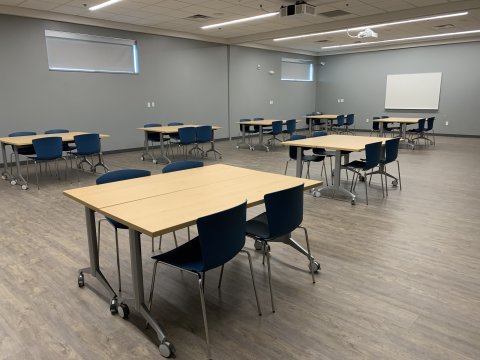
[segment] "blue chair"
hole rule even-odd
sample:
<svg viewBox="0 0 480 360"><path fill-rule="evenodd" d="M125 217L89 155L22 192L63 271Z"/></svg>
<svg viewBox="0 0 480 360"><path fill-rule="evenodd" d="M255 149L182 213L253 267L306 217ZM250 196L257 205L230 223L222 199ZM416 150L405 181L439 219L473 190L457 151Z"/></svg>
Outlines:
<svg viewBox="0 0 480 360"><path fill-rule="evenodd" d="M366 204L368 205L368 186L366 180L367 171L371 171L372 170L379 165L381 158L382 142L374 142L376 143L367 144L365 148L366 160L355 160L341 166L346 169L354 173L350 190L351 192L355 189L359 176L362 176L361 171L363 171L363 177L365 180ZM384 198L383 174L381 174L382 194Z"/></svg>
<svg viewBox="0 0 480 360"><path fill-rule="evenodd" d="M210 143L213 141L212 132L212 126L210 125L203 125L195 128L195 139L196 137L194 148L193 146L192 151L194 150L198 150L201 154L202 157L206 157L206 153L203 148L204 143ZM215 157L216 159L216 154Z"/></svg>
<svg viewBox="0 0 480 360"><path fill-rule="evenodd" d="M262 129L263 133L266 133L270 131L271 129L271 127L264 126ZM254 130L257 134L260 130L260 126L256 125L254 125ZM262 117L257 117L253 118L254 121L259 120L266 120Z"/></svg>
<svg viewBox="0 0 480 360"><path fill-rule="evenodd" d="M197 161L179 161L177 162L173 162L167 165L162 169L162 173L167 173L185 170L196 168L204 166L203 162ZM173 233L174 239L176 246L178 246L175 230ZM160 235L158 251L159 250L161 250L162 238ZM190 227L187 227L188 237L189 242L190 240Z"/></svg>
<svg viewBox="0 0 480 360"><path fill-rule="evenodd" d="M407 134L410 135L410 141L412 142L417 141L421 139L425 139L425 145L427 141L424 133L425 129L425 124L426 120L425 118L418 120L418 127L415 129L411 129L407 130Z"/></svg>
<svg viewBox="0 0 480 360"><path fill-rule="evenodd" d="M354 114L347 114L346 118L345 119L344 125L345 129L344 128L344 133L349 133L353 135L354 135L354 132L350 130L350 128L354 123Z"/></svg>
<svg viewBox="0 0 480 360"><path fill-rule="evenodd" d="M379 172L385 177L385 187L387 197L388 195L388 190L387 177L393 178L392 183L395 187L398 182L400 186L400 191L402 188L401 182L400 167L398 159L397 161L398 156L398 152L400 139L401 138L397 137L392 139L385 142L385 158L380 160L380 168ZM393 176L387 172L387 168L386 165L391 163L395 161L397 162L398 175L398 179ZM372 177L371 173L369 183L370 184Z"/></svg>
<svg viewBox="0 0 480 360"><path fill-rule="evenodd" d="M380 132L380 122L374 122L372 121L372 130L370 132L369 136L372 136L372 134L376 134L376 136L379 136ZM380 118L379 116L375 116L371 118L373 119L371 120L379 120Z"/></svg>
<svg viewBox="0 0 480 360"><path fill-rule="evenodd" d="M284 140L287 138L289 138L296 133L296 126L297 122L296 119L289 119L291 120L287 120L285 126L286 124L286 128L287 129L283 130L284 136Z"/></svg>
<svg viewBox="0 0 480 360"><path fill-rule="evenodd" d="M82 156L82 160L76 165L78 169L82 169L82 164L86 163L90 166L90 170L95 173L97 166L102 166L106 172L110 171L103 161L103 155L101 151L101 144L100 135L95 133L91 133L89 134L83 134L74 136L74 139L76 147L76 151L72 153L78 161L78 156ZM98 154L98 162L93 166L93 156ZM92 163L87 158L87 156L92 156Z"/></svg>
<svg viewBox="0 0 480 360"><path fill-rule="evenodd" d="M430 117L426 119L427 123L427 127L424 130L424 134L428 141L435 146L435 134L433 129L435 118L436 117ZM431 133L433 140L428 137L429 135Z"/></svg>
<svg viewBox="0 0 480 360"><path fill-rule="evenodd" d="M345 116L343 115L338 115L336 121L336 123L332 124L332 130L338 132L336 133L340 133L344 130L343 129L345 118Z"/></svg>
<svg viewBox="0 0 480 360"><path fill-rule="evenodd" d="M170 137L170 144L173 145L178 145L179 140L180 141L178 132L177 134L171 134ZM181 122L171 122L166 125L171 126L182 126L185 124ZM172 153L173 155L173 152Z"/></svg>
<svg viewBox="0 0 480 360"><path fill-rule="evenodd" d="M320 119L312 119L307 116L323 115L323 113L321 112L313 112L311 113L306 114L306 122L307 128L310 128L310 122L312 122L311 130L314 131L316 127L320 127L325 126L325 122Z"/></svg>
<svg viewBox="0 0 480 360"><path fill-rule="evenodd" d="M144 155L148 155L153 159L155 159L154 150L155 143L160 144L162 135L163 135L163 138L164 144L169 145L170 137L167 135L161 134L157 132L147 132L147 136L146 141L150 143L151 150L151 154L146 152L147 147L148 143L146 144L145 145L145 151L141 158L143 162L144 158ZM160 127L163 125L159 123L148 123L143 125L144 128L155 127Z"/></svg>
<svg viewBox="0 0 480 360"><path fill-rule="evenodd" d="M151 175L150 171L145 170L133 169L124 169L122 170L115 170L104 174L100 176L96 179L96 184L100 185L108 183L121 181L138 178L149 176ZM121 295L121 281L120 262L119 258L118 235L118 229L127 229L129 227L110 218L106 217L98 220L98 252L100 251L101 229L101 223L106 220L114 228L115 234L116 258L117 265L118 285L118 291ZM116 314L116 308L111 306L111 312ZM154 250L154 240L152 236L152 253Z"/></svg>
<svg viewBox="0 0 480 360"><path fill-rule="evenodd" d="M68 153L72 153L70 152L76 149L76 148L73 142L64 142L63 145L63 151L67 152ZM69 133L70 131L66 129L50 129L52 130L47 130L43 133L48 134L54 134L65 133Z"/></svg>
<svg viewBox="0 0 480 360"><path fill-rule="evenodd" d="M245 242L246 218L246 202L229 209L197 219L198 236L175 249L152 257L155 261L153 272L149 303L150 311L152 306L157 266L160 263L181 270L198 277L198 282L205 333L208 359L211 359L211 353L204 295L205 272L221 266L223 271L224 265L232 259L240 252L247 254L259 316L261 312L254 280L252 263L250 253L243 249ZM222 275L218 283L221 284Z"/></svg>
<svg viewBox="0 0 480 360"><path fill-rule="evenodd" d="M323 162L326 156L320 156L315 154L311 155L306 155L304 152L310 149L308 148L302 148L301 155L302 153L302 169L304 163L307 163L307 167L306 178L310 178L310 173L309 171L311 162ZM284 170L284 175L286 175L288 167L289 162L293 160L293 161L297 161L297 148L299 147L293 146L289 146L289 158L286 163L285 172ZM307 137L304 135L297 135L292 136L289 140L293 141L294 140L304 139ZM326 170L325 168L325 164L323 163L321 175L325 170L325 176L327 176ZM328 180L327 183L328 186Z"/></svg>
<svg viewBox="0 0 480 360"><path fill-rule="evenodd" d="M333 184L333 169L332 158L336 157L336 152L331 150L327 150L323 148L313 148L312 151L315 155L324 156L328 158L329 158L330 166L330 171L331 181ZM314 132L312 133L312 137L326 136L329 134L327 132L323 131L317 131L319 132ZM328 177L326 172L325 170L326 185L328 186Z"/></svg>
<svg viewBox="0 0 480 360"><path fill-rule="evenodd" d="M63 159L66 165L65 172L65 179L67 179L67 171L68 165L67 161L63 156L63 145L61 137L46 137L32 140L32 143L35 151L35 155L28 156L34 163L35 165L39 165L43 162L47 163L49 161L55 161L55 164L57 172L57 176L59 176L57 159ZM35 166L35 170L37 185L38 190L39 188L39 184L38 171L37 166Z"/></svg>
<svg viewBox="0 0 480 360"><path fill-rule="evenodd" d="M28 171L28 156L30 156L35 155L35 151L33 145L31 146L27 146L18 148L17 150L19 155L26 156L27 158L27 173ZM37 135L37 133L36 132L26 131L22 131L20 132L14 132L9 134L8 137L30 136ZM14 148L14 146L12 146L12 152L10 155L10 164L13 164ZM10 169L10 173L13 175L12 165Z"/></svg>
<svg viewBox="0 0 480 360"><path fill-rule="evenodd" d="M383 128L383 132L385 136L388 133L390 133L392 137L394 136L394 132L397 131L399 132L400 130L400 126L387 126L390 124L387 122L383 122L382 124ZM390 117L388 116L381 116L382 119L387 119Z"/></svg>
<svg viewBox="0 0 480 360"><path fill-rule="evenodd" d="M273 144L271 145L275 146L275 140L280 142L283 140L281 140L276 136L282 134L283 126L283 122L281 121L273 121L272 124L271 131L270 129L269 133L271 136L269 140L268 138L268 144Z"/></svg>
<svg viewBox="0 0 480 360"><path fill-rule="evenodd" d="M274 242L282 242L291 246L308 258L313 283L315 283L315 278L314 273L320 269L320 265L311 255L307 229L301 225L303 218L303 200L304 184L301 185L271 193L264 196L266 211L250 220L247 221L246 230L246 235L255 240L255 248L258 250L263 250L263 260L267 259L268 275L271 299L272 311L275 312L274 300L272 289L270 261L270 248L269 243ZM291 234L296 228L300 228L304 231L307 248L307 250L303 249L296 241L291 238Z"/></svg>
<svg viewBox="0 0 480 360"><path fill-rule="evenodd" d="M195 127L183 127L178 129L179 139L178 146L182 147L185 157L186 160L188 156L187 149L188 145L194 145L196 140L196 131ZM189 151L192 152L193 148Z"/></svg>

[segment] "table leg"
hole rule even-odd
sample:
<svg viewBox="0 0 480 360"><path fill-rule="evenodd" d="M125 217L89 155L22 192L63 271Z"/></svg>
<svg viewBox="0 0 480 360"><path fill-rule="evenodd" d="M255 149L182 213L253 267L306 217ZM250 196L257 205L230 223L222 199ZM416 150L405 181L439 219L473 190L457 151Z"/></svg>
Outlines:
<svg viewBox="0 0 480 360"><path fill-rule="evenodd" d="M405 144L411 148L412 148L412 151L415 147L415 144L407 139L407 135L406 131L407 129L407 125L406 123L402 123L400 124L401 130L401 138L403 138Z"/></svg>
<svg viewBox="0 0 480 360"><path fill-rule="evenodd" d="M264 148L268 153L269 150L269 146L263 143L263 126L259 126L259 139L258 146L260 146Z"/></svg>
<svg viewBox="0 0 480 360"><path fill-rule="evenodd" d="M333 198L338 194L342 195L350 199L352 204L355 204L355 199L356 195L345 189L341 185L341 161L342 155L348 156L348 154L342 154L341 150L336 150L335 155L335 159L334 180L333 185L321 188L319 191L320 195L327 196Z"/></svg>
<svg viewBox="0 0 480 360"><path fill-rule="evenodd" d="M243 146L247 147L251 150L253 150L252 146L249 145L246 141L246 127L249 125L243 125L245 126L241 126L242 130L242 138L240 142L237 142L237 146L236 144L237 149L241 148ZM248 123L247 121L246 123Z"/></svg>
<svg viewBox="0 0 480 360"><path fill-rule="evenodd" d="M13 146L14 153L15 155L16 169L17 175L16 177L11 179L11 184L14 185L19 184L23 190L27 190L28 188L28 183L24 178L21 173L21 169L19 155L17 146Z"/></svg>
<svg viewBox="0 0 480 360"><path fill-rule="evenodd" d="M302 178L302 169L303 165L302 158L302 149L301 147L297 147L297 152L296 171L296 177Z"/></svg>
<svg viewBox="0 0 480 360"><path fill-rule="evenodd" d="M167 163L167 164L172 162L171 161L166 155L165 148L164 134L162 133L160 133L160 157L164 159ZM157 159L154 159L154 163L157 163Z"/></svg>
<svg viewBox="0 0 480 360"><path fill-rule="evenodd" d="M9 180L10 177L8 171L8 162L7 158L6 147L5 143L2 142L1 144L3 160L3 173L1 174L1 178L4 180Z"/></svg>
<svg viewBox="0 0 480 360"><path fill-rule="evenodd" d="M168 357L175 351L173 346L167 339L157 321L152 316L145 303L143 279L143 270L141 248L140 233L133 229L129 229L129 239L130 247L131 265L133 290L134 294L134 300L120 299L121 303L126 304L130 304L148 323L156 333L160 343L159 348L161 355L165 357Z"/></svg>
<svg viewBox="0 0 480 360"><path fill-rule="evenodd" d="M88 246L89 250L90 266L79 270L78 281L78 285L83 288L84 284L84 274L89 274L93 277L97 279L103 287L107 290L109 297L113 300L117 299L117 295L104 276L100 270L99 263L98 243L97 242L95 219L95 212L92 210L86 207L85 210Z"/></svg>
<svg viewBox="0 0 480 360"><path fill-rule="evenodd" d="M156 160L153 151L154 150L150 151L148 139L148 131L144 131L144 150L140 160L144 161L148 156L155 164L156 162Z"/></svg>
<svg viewBox="0 0 480 360"><path fill-rule="evenodd" d="M379 123L379 137L383 137L384 136L383 131L384 133L384 124L386 123L380 122Z"/></svg>

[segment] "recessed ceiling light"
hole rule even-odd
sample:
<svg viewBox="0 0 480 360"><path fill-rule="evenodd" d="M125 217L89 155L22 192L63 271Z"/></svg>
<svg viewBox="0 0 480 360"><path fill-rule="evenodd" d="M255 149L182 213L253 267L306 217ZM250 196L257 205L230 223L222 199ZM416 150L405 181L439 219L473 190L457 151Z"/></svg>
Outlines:
<svg viewBox="0 0 480 360"><path fill-rule="evenodd" d="M466 35L480 33L480 30L469 30L471 31L466 31L450 33L439 34L419 36L414 37L402 38L368 42L356 43L340 45L336 45L321 47L322 50L336 49L338 48L353 47L373 45L385 43L399 42L406 41L421 40L431 38L448 37L453 36Z"/></svg>
<svg viewBox="0 0 480 360"><path fill-rule="evenodd" d="M368 27L370 29L404 24L411 23L434 20L453 17L459 16L463 16L468 14L468 12L461 12L457 13L433 16L411 19L379 24L361 26L359 27L349 28L330 31L325 32L305 34L273 39L273 41L281 41L312 37L319 36L327 35L352 31L362 30Z"/></svg>
<svg viewBox="0 0 480 360"><path fill-rule="evenodd" d="M100 4L93 6L89 8L90 11L94 11L119 2L123 0L110 0L105 2L104 2Z"/></svg>
<svg viewBox="0 0 480 360"><path fill-rule="evenodd" d="M268 13L256 16L239 19L234 20L221 23L214 24L205 26L202 26L201 29L208 29L221 27L223 26L236 24L246 22L267 18L275 16L279 14L279 12L274 12L272 13Z"/></svg>

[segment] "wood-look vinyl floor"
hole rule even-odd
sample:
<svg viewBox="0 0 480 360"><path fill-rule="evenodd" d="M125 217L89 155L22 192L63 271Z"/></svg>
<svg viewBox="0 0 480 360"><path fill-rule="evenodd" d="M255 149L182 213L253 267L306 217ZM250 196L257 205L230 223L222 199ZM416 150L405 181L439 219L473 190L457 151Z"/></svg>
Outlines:
<svg viewBox="0 0 480 360"><path fill-rule="evenodd" d="M312 284L305 258L283 244L272 244L272 270L277 313L271 314L266 270L250 239L246 246L254 256L254 268L263 314L257 315L246 257L241 254L226 266L222 289L217 290L218 270L208 272L206 282L206 303L214 359L436 359L480 359L480 215L479 164L480 139L438 137L436 147L400 151L403 190L390 188L388 199L382 198L378 180L374 179L369 190L370 205L365 205L363 182L357 185L358 204L305 195L304 225L309 229L312 251L323 267L316 276L317 284ZM94 184L95 175L84 173L77 184L74 174L72 184L47 176L42 177L40 192L33 185L28 192L0 181L0 359L160 359L154 334L134 312L127 321L110 315L106 295L96 282L87 276L85 289L77 287L77 269L89 265L83 207L61 195L63 189ZM177 350L177 359L206 359L203 326L196 280L191 276L166 268L158 268L153 313ZM271 152L236 150L234 141L221 141L216 144L224 156L219 162L283 174L287 152L281 145ZM102 230L101 267L115 288L116 282L113 231L106 225ZM104 156L110 168L143 168L158 173L163 166L141 161L139 151ZM128 234L120 231L121 264L124 293L131 294ZM144 237L143 244L145 290L149 290L152 267L149 238ZM162 250L173 248L173 237L165 235ZM320 177L319 164L312 164L312 177ZM264 207L249 209L249 217L258 214ZM178 231L180 242L186 241L186 231ZM303 243L302 232L296 232L294 237ZM294 175L295 167L292 161L288 173Z"/></svg>

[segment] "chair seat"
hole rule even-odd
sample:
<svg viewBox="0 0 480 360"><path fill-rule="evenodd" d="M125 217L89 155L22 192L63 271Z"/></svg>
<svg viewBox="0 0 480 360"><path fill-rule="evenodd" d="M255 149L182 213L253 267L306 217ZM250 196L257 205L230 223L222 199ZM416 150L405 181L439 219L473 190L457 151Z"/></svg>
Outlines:
<svg viewBox="0 0 480 360"><path fill-rule="evenodd" d="M332 156L336 156L335 151L328 150L322 149L313 149L314 154L324 156L330 157Z"/></svg>
<svg viewBox="0 0 480 360"><path fill-rule="evenodd" d="M320 162L324 160L325 156L315 155L304 155L302 158L303 161L312 162Z"/></svg>
<svg viewBox="0 0 480 360"><path fill-rule="evenodd" d="M35 151L33 147L27 147L23 148L19 148L18 150L18 154L21 155L27 156L31 155L35 155Z"/></svg>
<svg viewBox="0 0 480 360"><path fill-rule="evenodd" d="M362 161L358 160L354 160L354 161L348 163L342 166L343 167L359 169L365 170L366 163Z"/></svg>
<svg viewBox="0 0 480 360"><path fill-rule="evenodd" d="M116 221L112 219L107 217L106 220L114 227L118 229L128 229L128 226L127 226Z"/></svg>
<svg viewBox="0 0 480 360"><path fill-rule="evenodd" d="M247 221L246 226L246 234L252 236L261 240L268 240L270 237L268 226L268 221L266 212L265 212Z"/></svg>
<svg viewBox="0 0 480 360"><path fill-rule="evenodd" d="M48 161L58 159L58 157L57 156L39 157L35 155L28 155L27 157L32 160L35 161Z"/></svg>
<svg viewBox="0 0 480 360"><path fill-rule="evenodd" d="M201 249L199 238L195 236L195 238L180 246L169 251L168 252L153 256L152 259L178 267L184 269L198 273L209 270L204 265L201 254L202 254Z"/></svg>

